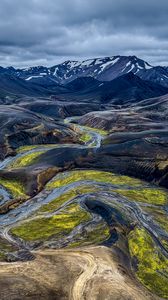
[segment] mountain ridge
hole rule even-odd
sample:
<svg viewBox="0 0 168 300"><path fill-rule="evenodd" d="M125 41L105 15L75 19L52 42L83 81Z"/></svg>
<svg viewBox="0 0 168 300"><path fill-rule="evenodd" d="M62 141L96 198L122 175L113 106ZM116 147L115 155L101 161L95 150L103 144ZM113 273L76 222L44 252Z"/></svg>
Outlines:
<svg viewBox="0 0 168 300"><path fill-rule="evenodd" d="M74 80L79 77L92 77L100 81L110 81L122 75L132 72L136 75L138 75L141 79L151 81L155 83L168 87L168 67L156 66L152 66L147 62L135 56L124 56L116 55L118 56L113 56L101 58L97 58L89 59L81 61L73 60L68 60L64 62L51 67L36 66L34 67L20 69L11 67L6 68L0 67L0 74L5 73L13 75L22 79L36 83L43 82L44 78L51 82L53 81L58 84L65 84Z"/></svg>

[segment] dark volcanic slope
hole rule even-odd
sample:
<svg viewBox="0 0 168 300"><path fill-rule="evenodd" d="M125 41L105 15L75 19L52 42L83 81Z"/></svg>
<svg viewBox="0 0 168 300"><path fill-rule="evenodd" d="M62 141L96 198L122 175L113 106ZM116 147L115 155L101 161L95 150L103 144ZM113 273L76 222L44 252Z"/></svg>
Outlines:
<svg viewBox="0 0 168 300"><path fill-rule="evenodd" d="M77 78L70 82L66 84L66 86L69 90L73 92L82 91L88 91L97 89L101 85L105 83L101 82L100 81L88 76L89 77L81 77Z"/></svg>
<svg viewBox="0 0 168 300"><path fill-rule="evenodd" d="M142 80L131 72L127 74L117 78L109 82L100 82L89 77L87 78L80 78L76 79L72 82L65 86L71 89L71 93L67 94L66 97L70 99L79 99L85 101L89 101L98 102L102 104L107 104L111 103L119 105L126 104L152 97L160 96L166 94L168 91L168 89L160 85L152 83L151 82Z"/></svg>
<svg viewBox="0 0 168 300"><path fill-rule="evenodd" d="M123 109L117 110L111 110L99 112L91 112L83 116L79 121L81 125L89 125L89 126L116 132L120 131L121 132L126 130L129 131L139 131L149 129L165 129L165 123L168 118L168 94L164 95L164 96L147 99L137 102L133 103L130 108Z"/></svg>
<svg viewBox="0 0 168 300"><path fill-rule="evenodd" d="M109 83L106 83L102 88L104 94L102 96L101 100L106 103L107 102L112 99L112 101L113 99L115 104L125 104L125 102L132 102L148 98L162 95L166 93L168 88L164 88L159 85L151 83L150 82L141 80L140 78L132 73L129 73L118 78Z"/></svg>
<svg viewBox="0 0 168 300"><path fill-rule="evenodd" d="M20 79L14 76L6 74L0 74L0 91L1 95L24 95L28 95L32 96L43 95L44 92L47 93L47 91L41 87L41 89L36 86L32 83L28 83L28 82L22 79Z"/></svg>
<svg viewBox="0 0 168 300"><path fill-rule="evenodd" d="M97 152L97 156L94 163L97 168L106 168L113 171L140 177L146 180L154 181L168 188L168 126L167 119L168 95L164 96L150 99L142 101L129 108L117 110L112 110L100 112L95 112L89 113L79 119L79 123L82 125L108 130L111 134L103 140L103 144Z"/></svg>
<svg viewBox="0 0 168 300"><path fill-rule="evenodd" d="M76 102L68 101L62 101L56 99L58 98L53 96L52 99L46 98L32 98L28 97L26 98L22 98L18 100L18 105L27 109L33 112L43 114L43 115L51 117L55 119L58 118L63 118L73 116L80 116L87 113L92 111L99 110L99 105L97 104Z"/></svg>
<svg viewBox="0 0 168 300"><path fill-rule="evenodd" d="M150 118L155 122L159 120L162 121L167 121L168 119L168 94L165 95L160 97L150 98L152 99L146 99L142 101L139 103L135 104L135 107L136 111L144 113L143 114L143 115Z"/></svg>
<svg viewBox="0 0 168 300"><path fill-rule="evenodd" d="M53 94L58 94L63 92L67 92L66 88L58 84L54 81L54 82L49 80L49 79L45 80L45 79L40 82L37 83L33 81L27 81L17 77L18 76L6 74L0 74L0 103L3 103L8 102L9 99L13 100L17 97L25 95L28 96L49 96Z"/></svg>
<svg viewBox="0 0 168 300"><path fill-rule="evenodd" d="M8 154L12 153L14 149L24 145L44 144L71 142L76 141L76 134L69 127L69 126L60 121L55 121L52 119L32 112L23 108L17 106L13 106L1 105L0 108L0 158L2 158Z"/></svg>
<svg viewBox="0 0 168 300"><path fill-rule="evenodd" d="M108 143L101 147L97 159L96 166L99 167L103 166L104 167L114 171L133 176L137 176L146 180L155 182L159 184L168 188L168 140L167 133L158 130L154 133L150 132L142 132L139 134L126 133L120 134L112 134L105 143Z"/></svg>

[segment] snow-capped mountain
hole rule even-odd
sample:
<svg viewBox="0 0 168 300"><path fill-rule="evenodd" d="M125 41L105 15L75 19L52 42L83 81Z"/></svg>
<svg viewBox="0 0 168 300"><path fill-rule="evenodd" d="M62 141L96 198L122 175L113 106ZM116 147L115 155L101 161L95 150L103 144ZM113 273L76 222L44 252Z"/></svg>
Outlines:
<svg viewBox="0 0 168 300"><path fill-rule="evenodd" d="M14 69L13 67L5 68L0 67L0 74L4 73L7 74L18 77L27 81L28 82L37 83L44 86L49 86L55 84L66 84L80 77L85 77L89 76L100 81L110 81L125 74L127 74L131 72L142 79L150 81L161 85L168 88L168 67L152 66L148 63L140 59L135 56L114 56L112 57L98 58L81 61L65 61L65 62L49 68L41 66L34 67L23 69Z"/></svg>
<svg viewBox="0 0 168 300"><path fill-rule="evenodd" d="M141 70L145 71L153 68L152 66L140 59L134 56L113 56L115 57L110 57L86 60L81 62L77 61L67 61L63 63L51 68L51 72L57 79L61 83L63 83L71 81L79 77L89 76L101 81L110 81L118 77L128 73L132 72L137 75Z"/></svg>
<svg viewBox="0 0 168 300"><path fill-rule="evenodd" d="M75 61L67 61L63 63L51 68L51 72L56 78L57 82L63 84L71 81L79 77L89 76L94 78L100 81L110 81L118 77L131 72L140 77L141 79L151 81L162 85L168 88L168 68L159 66L155 67L152 66L148 63L140 59L135 56L113 56L115 57L110 57L87 60L81 62Z"/></svg>

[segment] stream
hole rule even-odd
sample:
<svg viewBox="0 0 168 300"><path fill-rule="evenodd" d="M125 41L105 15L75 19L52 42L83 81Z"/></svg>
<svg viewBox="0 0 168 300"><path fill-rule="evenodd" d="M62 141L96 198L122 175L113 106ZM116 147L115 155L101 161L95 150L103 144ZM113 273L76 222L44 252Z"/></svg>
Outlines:
<svg viewBox="0 0 168 300"><path fill-rule="evenodd" d="M9 230L21 221L28 219L33 219L36 212L39 209L45 204L49 203L64 193L82 186L94 186L98 192L92 193L89 192L83 195L76 195L75 200L81 204L86 205L86 201L93 199L93 201L99 200L104 207L108 206L110 212L114 207L127 216L129 220L136 222L148 231L164 256L168 258L168 252L162 243L160 237L164 238L168 240L168 233L162 228L154 222L149 213L143 210L143 205L140 205L139 202L133 201L129 201L127 197L122 196L114 191L118 189L130 189L130 186L126 184L121 187L114 184L102 182L97 182L93 180L81 180L50 190L44 188L42 191L32 198L28 200L6 214L0 214L0 235L10 243L15 244L20 247L24 247L24 244L13 237L9 234ZM44 146L38 145L40 146L22 153L18 153L15 157L7 157L4 161L0 162L0 170L8 168L11 163L27 154L52 149L56 147L75 147L86 148L91 147L95 151L100 147L103 136L99 133L89 128L75 124L76 127L82 132L90 135L91 139L84 145L69 144L59 145ZM7 189L0 185L0 203L1 205L7 202L11 199L11 196ZM45 214L45 218L57 214L69 204L75 202L74 199L67 201L54 212ZM69 236L69 240L73 240L74 235L81 230L81 225L78 225ZM92 222L94 222L102 218L102 217L92 211ZM64 121L70 123L76 120L76 117L72 118L68 118ZM144 187L153 188L156 186L144 182ZM68 171L63 173L68 175ZM50 181L52 182L57 176Z"/></svg>

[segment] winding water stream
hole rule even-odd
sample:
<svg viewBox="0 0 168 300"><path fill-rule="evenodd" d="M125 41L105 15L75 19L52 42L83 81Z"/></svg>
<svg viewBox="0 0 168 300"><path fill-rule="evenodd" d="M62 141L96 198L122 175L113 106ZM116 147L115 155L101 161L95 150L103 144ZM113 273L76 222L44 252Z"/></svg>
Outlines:
<svg viewBox="0 0 168 300"><path fill-rule="evenodd" d="M110 183L99 182L93 180L81 180L50 190L46 188L34 197L28 200L6 214L0 214L0 233L2 237L6 239L12 244L16 244L20 247L24 247L24 244L9 234L10 229L23 220L36 218L35 213L44 205L52 201L67 192L82 186L94 186L97 192L89 192L82 195L76 195L75 199L71 199L66 201L58 208L51 213L46 213L44 217L49 217L56 214L59 214L66 206L75 201L81 204L87 209L86 202L91 200L95 201L99 200L111 213L114 208L117 209L127 216L130 222L135 222L139 224L148 231L164 256L168 258L168 252L166 248L162 243L161 238L168 240L168 233L156 223L148 212L143 210L146 206L145 204L141 205L139 202L130 200L117 192L117 189L130 190L130 185L126 183L125 185L118 185ZM7 168L11 163L27 154L42 151L46 151L55 147L74 147L85 148L92 147L95 151L100 147L103 137L99 132L95 132L94 130L86 128L83 126L75 125L80 131L90 135L91 139L85 145L67 144L62 145L40 146L22 153L18 153L15 157L9 157L0 163L0 170ZM2 186L0 186L0 201L1 205L7 202L11 197L10 192ZM81 232L83 225L79 225L71 232L67 238L68 241L73 241L74 237L77 233ZM92 211L92 223L96 222L103 218L102 216ZM151 184L143 182L143 186L153 189L156 187ZM76 117L72 118L68 118L64 121L71 123L77 118ZM64 172L64 176L69 173L70 172ZM62 246L60 241L56 244ZM57 176L50 181L56 180ZM167 209L165 205L165 214ZM155 207L152 203L151 206Z"/></svg>

